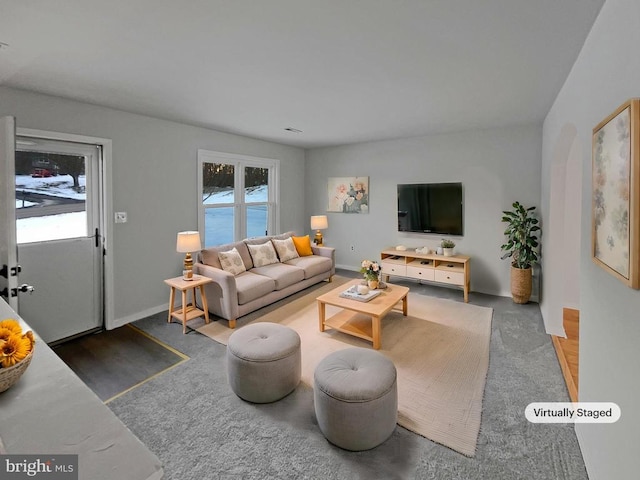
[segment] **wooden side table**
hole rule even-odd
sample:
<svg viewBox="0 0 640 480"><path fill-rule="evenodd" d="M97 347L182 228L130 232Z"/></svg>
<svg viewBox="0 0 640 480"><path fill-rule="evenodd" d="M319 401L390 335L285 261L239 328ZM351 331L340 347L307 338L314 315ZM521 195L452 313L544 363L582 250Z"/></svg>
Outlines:
<svg viewBox="0 0 640 480"><path fill-rule="evenodd" d="M177 319L183 323L183 334L186 333L186 325L187 321L203 316L207 325L210 321L206 296L204 289L204 285L213 281L210 278L198 275L194 275L192 280L188 281L184 280L182 276L164 280L165 283L171 287L169 305L168 323L171 323L172 317ZM203 305L203 309L196 308L196 288L199 288ZM181 291L182 305L176 308L174 305L175 302L176 290ZM191 291L192 299L192 303L189 304L187 299L189 290Z"/></svg>

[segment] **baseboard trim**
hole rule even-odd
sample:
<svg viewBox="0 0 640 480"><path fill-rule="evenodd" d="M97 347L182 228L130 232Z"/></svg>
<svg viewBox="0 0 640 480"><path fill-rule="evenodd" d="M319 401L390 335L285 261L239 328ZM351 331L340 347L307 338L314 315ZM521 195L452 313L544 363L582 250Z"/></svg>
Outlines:
<svg viewBox="0 0 640 480"><path fill-rule="evenodd" d="M359 271L359 268L353 267L352 265L348 265L336 264L335 267L341 269L352 271Z"/></svg>
<svg viewBox="0 0 640 480"><path fill-rule="evenodd" d="M113 325L106 328L109 330L120 327L125 325L147 317L153 315L160 313L164 311L168 311L169 307L168 303L161 305L144 310L140 312L116 319L114 320Z"/></svg>

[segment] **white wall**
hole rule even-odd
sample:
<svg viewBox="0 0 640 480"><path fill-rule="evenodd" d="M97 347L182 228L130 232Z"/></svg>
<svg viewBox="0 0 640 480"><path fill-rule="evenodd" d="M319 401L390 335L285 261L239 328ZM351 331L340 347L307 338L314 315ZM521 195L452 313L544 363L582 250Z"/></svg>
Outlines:
<svg viewBox="0 0 640 480"><path fill-rule="evenodd" d="M168 303L168 288L161 280L180 274L182 256L174 251L177 231L197 229L197 150L201 149L281 159L281 230L307 231L308 225L303 206L299 199L303 197L304 153L301 149L224 133L44 95L0 87L0 116L11 115L16 117L18 127L29 128L107 138L113 140L113 211L107 212L107 218L112 219L114 211L128 211L128 224L112 224L114 242L110 253L113 257L115 318L132 321Z"/></svg>
<svg viewBox="0 0 640 480"><path fill-rule="evenodd" d="M575 427L587 468L591 480L637 478L640 465L638 458L638 446L640 442L640 383L637 378L640 364L640 292L627 287L593 263L591 259L591 136L593 127L629 98L640 96L640 57L636 51L640 42L640 3L636 0L608 0L604 5L566 82L544 122L543 133L543 172L550 171L554 156L554 146L566 125L575 125L582 167L582 198L580 280L580 346L579 401L609 401L617 403L622 411L622 417L617 423L600 425L580 424ZM550 194L549 177L543 173L542 196L548 198Z"/></svg>
<svg viewBox="0 0 640 480"><path fill-rule="evenodd" d="M471 256L471 290L510 297L510 281L509 260L500 260L504 226L501 222L502 210L509 209L516 199L528 206L540 206L540 183L541 129L538 125L529 125L359 144L309 150L306 155L306 216L325 212L327 204L327 177L370 176L370 214L351 214L329 213L329 228L323 232L326 244L337 248L337 264L356 269L364 258L377 259L382 248L403 244L410 247L427 246L435 248L443 236L399 233L397 229L397 183L462 182L464 199L464 237L453 237L457 252Z"/></svg>

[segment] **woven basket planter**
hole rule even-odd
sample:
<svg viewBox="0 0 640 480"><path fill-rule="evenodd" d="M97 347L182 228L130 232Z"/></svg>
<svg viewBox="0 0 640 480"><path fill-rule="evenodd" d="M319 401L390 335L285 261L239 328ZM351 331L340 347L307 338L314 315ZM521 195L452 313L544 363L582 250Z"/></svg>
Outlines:
<svg viewBox="0 0 640 480"><path fill-rule="evenodd" d="M511 266L511 290L513 301L518 304L524 304L528 302L530 298L532 290L532 268L522 269Z"/></svg>
<svg viewBox="0 0 640 480"><path fill-rule="evenodd" d="M0 392L3 392L15 384L26 370L31 362L35 348L35 344L30 353L21 361L12 367L4 368L0 368Z"/></svg>

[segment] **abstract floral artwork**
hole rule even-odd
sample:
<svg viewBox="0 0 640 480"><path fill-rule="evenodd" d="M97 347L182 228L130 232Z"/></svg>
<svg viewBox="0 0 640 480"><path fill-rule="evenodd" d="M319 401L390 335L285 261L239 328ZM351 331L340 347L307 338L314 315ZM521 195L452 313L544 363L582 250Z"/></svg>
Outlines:
<svg viewBox="0 0 640 480"><path fill-rule="evenodd" d="M361 214L369 212L369 177L332 177L328 179L328 203L327 212L353 213Z"/></svg>
<svg viewBox="0 0 640 480"><path fill-rule="evenodd" d="M639 270L638 266L640 258L639 246L638 215L640 211L638 185L639 164L638 155L640 128L640 100L636 99L626 102L594 128L592 140L592 257L596 263L631 287L640 288Z"/></svg>

